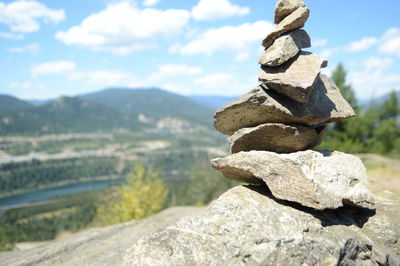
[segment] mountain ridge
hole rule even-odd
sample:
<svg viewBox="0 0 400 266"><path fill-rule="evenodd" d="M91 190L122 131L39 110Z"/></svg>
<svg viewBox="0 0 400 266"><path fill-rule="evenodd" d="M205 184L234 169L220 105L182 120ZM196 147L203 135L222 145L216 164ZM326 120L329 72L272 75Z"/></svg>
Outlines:
<svg viewBox="0 0 400 266"><path fill-rule="evenodd" d="M68 97L64 96L38 106L34 106L29 104L29 108L23 109L11 109L0 114L0 135L32 135L81 132L106 131L113 129L119 129L140 130L150 126L140 122L137 118L141 115L148 117L155 121L168 117L181 119L205 126L212 127L213 109L203 105L183 96L164 91L160 89L140 89L136 90L121 88L117 89L108 89L88 94L79 95L75 97Z"/></svg>
<svg viewBox="0 0 400 266"><path fill-rule="evenodd" d="M185 119L191 119L195 118L205 124L209 124L209 119L204 119L204 117L212 117L213 113L212 109L198 103L186 97L157 88L140 88L136 89L122 88L108 88L100 91L87 94L79 95L77 97L85 100L94 102L118 109L132 114L138 115L142 113L157 119L164 117L164 114Z"/></svg>
<svg viewBox="0 0 400 266"><path fill-rule="evenodd" d="M33 105L26 101L25 101L13 96L2 94L0 94L0 113L8 112L11 111L22 110L27 109L33 107Z"/></svg>

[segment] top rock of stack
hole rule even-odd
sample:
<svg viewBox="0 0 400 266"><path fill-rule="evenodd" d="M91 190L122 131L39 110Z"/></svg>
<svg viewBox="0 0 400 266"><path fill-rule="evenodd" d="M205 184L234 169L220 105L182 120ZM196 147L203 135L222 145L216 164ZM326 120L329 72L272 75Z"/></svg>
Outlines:
<svg viewBox="0 0 400 266"><path fill-rule="evenodd" d="M305 5L302 0L279 0L275 7L275 22L276 24L280 23L283 19L292 13L300 7L305 7Z"/></svg>
<svg viewBox="0 0 400 266"><path fill-rule="evenodd" d="M297 9L292 13L283 19L271 33L267 35L267 36L263 41L262 45L266 48L268 48L273 44L276 39L284 34L289 32L293 30L302 28L305 24L309 16L310 12L309 8L304 7L300 7Z"/></svg>

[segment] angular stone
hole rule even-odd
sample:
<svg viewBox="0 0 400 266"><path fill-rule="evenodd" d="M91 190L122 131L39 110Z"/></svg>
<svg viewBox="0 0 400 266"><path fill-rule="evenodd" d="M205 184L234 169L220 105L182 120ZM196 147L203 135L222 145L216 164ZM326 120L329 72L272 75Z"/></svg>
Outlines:
<svg viewBox="0 0 400 266"><path fill-rule="evenodd" d="M276 123L270 123L251 128L243 128L238 131L228 139L231 146L231 153L237 153L243 151L259 150L270 151L280 153L290 153L310 149L320 144L323 135L326 127L324 126L315 129L313 128L301 126L293 126Z"/></svg>
<svg viewBox="0 0 400 266"><path fill-rule="evenodd" d="M162 230L178 221L184 217L189 215L193 215L203 210L202 207L173 207L139 221L132 221L105 227L92 227L69 236L65 236L54 241L28 242L29 248L22 249L16 248L11 252L0 252L0 265L45 265L49 266L53 265L64 266L68 265L72 266L85 265L122 265L123 259L127 249L131 247L141 238L154 232Z"/></svg>
<svg viewBox="0 0 400 266"><path fill-rule="evenodd" d="M142 238L126 252L123 265L289 265L400 265L400 200L398 196L391 202L381 200L376 211L351 207L344 207L337 210L318 211L288 202L277 201L265 187L238 186L228 191L212 203L201 213L184 218L170 227Z"/></svg>
<svg viewBox="0 0 400 266"><path fill-rule="evenodd" d="M305 5L302 0L279 0L275 7L275 17L274 21L276 24L280 23L283 19L292 13L300 7L305 7Z"/></svg>
<svg viewBox="0 0 400 266"><path fill-rule="evenodd" d="M260 71L259 80L264 83L270 88L289 97L294 100L305 104L308 100L314 84L318 77L321 68L325 63L324 59L312 53L302 51L302 52L288 62L278 67L272 67L262 66Z"/></svg>
<svg viewBox="0 0 400 266"><path fill-rule="evenodd" d="M371 193L367 188L368 182L364 165L358 157L340 152L321 152L308 150L300 152L288 154L279 154L271 152L259 151L242 152L223 158L212 160L212 166L223 173L225 177L235 180L254 180L259 179L263 180L276 198L298 203L304 206L320 210L329 209L335 209L345 205L357 206L361 207L370 208L374 205Z"/></svg>
<svg viewBox="0 0 400 266"><path fill-rule="evenodd" d="M308 8L304 7L301 7L297 9L278 24L276 28L270 33L267 36L263 41L262 44L265 48L269 48L274 42L277 38L286 33L296 29L302 28L305 24L309 16L310 12Z"/></svg>
<svg viewBox="0 0 400 266"><path fill-rule="evenodd" d="M260 85L248 93L218 109L214 117L214 126L220 132L227 135L232 135L236 131L242 128L249 127L254 127L263 124L270 123L296 124L313 126L333 122L350 117L355 115L354 111L341 94L340 91L333 82L326 75L321 75L317 81L315 87L310 96L310 101L304 104L292 100L270 89L265 89Z"/></svg>
<svg viewBox="0 0 400 266"><path fill-rule="evenodd" d="M291 32L276 39L272 46L267 49L259 59L259 64L273 67L281 65L285 63L299 53L301 49L311 47L311 40L308 34L303 30L296 30Z"/></svg>

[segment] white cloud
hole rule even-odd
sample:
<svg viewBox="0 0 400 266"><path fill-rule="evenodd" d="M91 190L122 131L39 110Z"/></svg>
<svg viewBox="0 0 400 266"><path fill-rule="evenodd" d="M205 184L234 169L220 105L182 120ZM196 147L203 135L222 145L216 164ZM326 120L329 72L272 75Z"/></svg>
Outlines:
<svg viewBox="0 0 400 266"><path fill-rule="evenodd" d="M157 72L153 74L148 78L148 82L150 83L165 80L165 79L170 77L185 76L189 76L198 75L202 73L203 73L203 69L199 67L191 67L184 64L168 64L166 65L162 65L158 67L158 72Z"/></svg>
<svg viewBox="0 0 400 266"><path fill-rule="evenodd" d="M228 85L233 81L231 80L235 80L235 76L231 74L223 73L216 73L214 74L213 74L198 78L194 80L194 83L202 86L206 88L218 88L222 89L224 87Z"/></svg>
<svg viewBox="0 0 400 266"><path fill-rule="evenodd" d="M224 27L210 29L200 34L186 45L178 44L173 45L170 49L170 53L177 53L183 55L190 55L203 54L209 56L220 51L226 52L227 51L236 53L236 60L240 61L247 58L247 55L255 51L258 52L258 48L261 44L262 39L273 29L273 25L271 23L263 21L259 21L254 23L247 23L237 26L222 26Z"/></svg>
<svg viewBox="0 0 400 266"><path fill-rule="evenodd" d="M254 87L258 84L257 78L256 77L245 80L241 79L240 81L234 74L230 73L224 73L223 72L210 74L196 79L192 82L197 85L195 91L191 90L188 94L194 94L225 95L240 95Z"/></svg>
<svg viewBox="0 0 400 266"><path fill-rule="evenodd" d="M184 85L171 82L166 82L168 83L163 83L159 85L162 89L175 93L187 95L192 95L193 93L193 91L191 87L190 86L186 86Z"/></svg>
<svg viewBox="0 0 400 266"><path fill-rule="evenodd" d="M321 73L328 76L329 77L331 77L333 72L333 69L332 68L328 66L329 67L323 68L321 69Z"/></svg>
<svg viewBox="0 0 400 266"><path fill-rule="evenodd" d="M379 47L379 52L387 54L392 54L396 55L400 58L400 30L397 28L390 28L383 36L381 42L382 43Z"/></svg>
<svg viewBox="0 0 400 266"><path fill-rule="evenodd" d="M130 73L125 71L115 70L96 70L92 71L88 71L74 72L69 75L69 80L81 80L87 83L98 84L101 86L113 86L134 87L141 86L144 84L138 80L134 75Z"/></svg>
<svg viewBox="0 0 400 266"><path fill-rule="evenodd" d="M24 39L24 35L20 34L11 33L5 32L0 32L0 38L7 39L20 40Z"/></svg>
<svg viewBox="0 0 400 266"><path fill-rule="evenodd" d="M25 46L15 47L9 48L8 51L12 53L28 53L32 55L36 55L39 51L40 50L40 46L36 43L32 43Z"/></svg>
<svg viewBox="0 0 400 266"><path fill-rule="evenodd" d="M317 40L312 40L312 47L323 47L327 45L328 44L328 40L324 39L315 39Z"/></svg>
<svg viewBox="0 0 400 266"><path fill-rule="evenodd" d="M144 0L142 3L143 6L153 6L159 3L160 0Z"/></svg>
<svg viewBox="0 0 400 266"><path fill-rule="evenodd" d="M400 75L396 74L387 75L381 70L365 70L358 72L349 72L349 79L350 83L354 86L357 96L361 98L367 98L378 97L386 94L390 92L394 89L400 90Z"/></svg>
<svg viewBox="0 0 400 266"><path fill-rule="evenodd" d="M371 37L366 37L358 41L355 41L351 43L346 47L344 49L345 51L350 52L358 52L367 50L371 47L378 43L379 40L377 38Z"/></svg>
<svg viewBox="0 0 400 266"><path fill-rule="evenodd" d="M59 10L51 9L44 5L36 1L19 0L6 4L0 1L0 24L5 24L11 28L9 29L13 32L29 33L38 31L40 28L40 22L45 23L57 23L65 19L65 14L64 10Z"/></svg>
<svg viewBox="0 0 400 266"><path fill-rule="evenodd" d="M76 66L74 62L66 61L51 61L53 62L48 62L40 64L36 66L31 69L31 73L34 77L42 75L46 75L63 74L69 73L74 70Z"/></svg>
<svg viewBox="0 0 400 266"><path fill-rule="evenodd" d="M211 20L222 19L231 17L236 16L242 16L246 15L250 13L250 8L246 7L241 7L237 5L232 4L229 0L200 0L198 4L192 9L192 15L195 20Z"/></svg>
<svg viewBox="0 0 400 266"><path fill-rule="evenodd" d="M250 53L246 51L247 52L242 52L236 55L235 60L238 62L243 62L247 61L250 57Z"/></svg>
<svg viewBox="0 0 400 266"><path fill-rule="evenodd" d="M366 70L374 69L378 69L383 70L388 68L393 64L393 60L390 58L371 57L370 57L365 60L364 60L363 64Z"/></svg>
<svg viewBox="0 0 400 266"><path fill-rule="evenodd" d="M358 97L363 98L367 98L378 97L384 95L388 93L394 89L400 90L400 74L386 74L385 71L388 68L393 64L393 60L390 58L370 57L362 62L363 69L360 71L349 72L349 82L353 85L355 90Z"/></svg>
<svg viewBox="0 0 400 266"><path fill-rule="evenodd" d="M320 56L324 58L328 58L336 51L333 49L326 49L320 52Z"/></svg>
<svg viewBox="0 0 400 266"><path fill-rule="evenodd" d="M155 47L157 43L164 38L169 38L180 33L187 24L191 15L185 10L169 9L164 11L147 8L143 10L138 9L132 1L127 0L116 3L112 3L104 10L85 18L79 26L75 26L66 31L61 31L56 34L56 39L68 45L74 45L91 49L96 50L110 51L117 54L128 54L136 51Z"/></svg>
<svg viewBox="0 0 400 266"><path fill-rule="evenodd" d="M32 87L32 84L29 82L12 82L8 84L8 87L12 89L28 89Z"/></svg>

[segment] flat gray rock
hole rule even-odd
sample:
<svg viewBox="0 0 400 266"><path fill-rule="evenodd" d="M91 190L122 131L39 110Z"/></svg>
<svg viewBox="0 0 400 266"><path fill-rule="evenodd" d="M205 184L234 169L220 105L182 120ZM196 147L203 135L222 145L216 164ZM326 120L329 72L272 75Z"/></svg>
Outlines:
<svg viewBox="0 0 400 266"><path fill-rule="evenodd" d="M136 221L119 224L106 227L88 229L65 238L44 243L38 242L37 246L30 249L10 252L0 252L0 265L68 265L72 266L81 265L121 265L123 257L127 249L144 236L166 228L175 223L185 216L196 214L204 208L194 207L175 207L163 211L140 221Z"/></svg>
<svg viewBox="0 0 400 266"><path fill-rule="evenodd" d="M355 115L354 111L341 94L339 89L335 85L326 75L320 75L310 96L309 102L304 104L292 100L283 95L278 93L271 89L265 89L260 85L248 93L218 109L214 117L214 126L220 132L227 135L231 135L241 128L250 127L255 127L262 124L269 123L297 124L304 125L319 125L344 119Z"/></svg>
<svg viewBox="0 0 400 266"><path fill-rule="evenodd" d="M359 158L355 156L339 152L321 152L308 150L289 154L280 154L272 152L262 151L258 151L242 152L222 158L212 160L212 166L223 173L226 178L237 180L244 176L244 180L257 179L263 180L276 198L298 203L304 206L320 210L329 209L335 209L347 205L369 208L374 207L372 196L367 187L368 183L365 167Z"/></svg>
<svg viewBox="0 0 400 266"><path fill-rule="evenodd" d="M259 64L268 66L273 67L279 66L285 63L295 56L299 53L301 49L311 47L311 40L309 36L306 31L302 30L296 30L291 32L276 39L272 46L267 49L262 55L259 60Z"/></svg>
<svg viewBox="0 0 400 266"><path fill-rule="evenodd" d="M265 48L269 48L274 42L277 38L284 34L293 30L302 28L305 24L309 16L310 12L309 8L304 7L300 7L293 12L280 22L274 30L270 33L267 36L263 41L262 44Z"/></svg>
<svg viewBox="0 0 400 266"><path fill-rule="evenodd" d="M279 0L275 7L275 16L274 21L276 24L280 23L283 19L292 13L300 7L305 7L304 1L300 0Z"/></svg>
<svg viewBox="0 0 400 266"><path fill-rule="evenodd" d="M212 203L202 214L184 218L175 224L160 232L154 233L141 239L126 252L123 265L226 265L265 265L269 266L288 265L400 265L400 214L400 201L397 195L396 200L379 202L376 211L350 207L345 207L335 210L318 211L287 202L278 201L263 187L249 187L239 186L228 191Z"/></svg>
<svg viewBox="0 0 400 266"><path fill-rule="evenodd" d="M276 123L270 123L251 128L244 128L239 130L228 139L231 146L231 153L237 153L243 151L260 150L277 152L278 153L290 153L310 149L320 144L322 137L324 134L326 127L323 126L317 129L301 126L293 126Z"/></svg>
<svg viewBox="0 0 400 266"><path fill-rule="evenodd" d="M259 75L259 81L264 83L270 88L275 90L280 93L284 94L294 100L303 103L308 102L311 93L314 87L314 85L320 73L320 69L325 63L324 59L312 53L302 51L295 57L288 62L278 67L274 67L262 66Z"/></svg>

